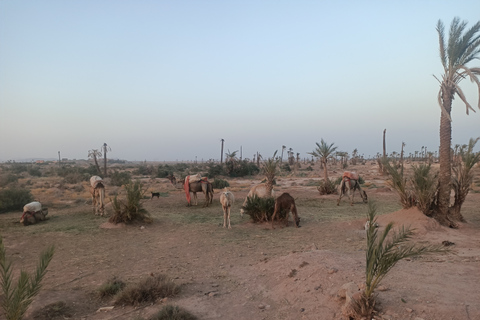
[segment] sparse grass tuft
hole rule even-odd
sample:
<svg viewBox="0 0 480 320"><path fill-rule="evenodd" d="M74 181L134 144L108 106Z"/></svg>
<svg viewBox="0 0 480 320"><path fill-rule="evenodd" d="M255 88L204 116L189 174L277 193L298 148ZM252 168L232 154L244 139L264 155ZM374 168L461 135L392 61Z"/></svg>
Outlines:
<svg viewBox="0 0 480 320"><path fill-rule="evenodd" d="M47 305L36 311L32 314L33 319L40 320L65 319L70 319L73 315L71 308L63 301L59 301Z"/></svg>
<svg viewBox="0 0 480 320"><path fill-rule="evenodd" d="M169 278L165 275L161 274L156 276L152 275L135 285L127 286L119 295L115 303L117 305L138 305L144 303L154 302L160 298L172 297L176 295L180 292L180 286L176 284Z"/></svg>
<svg viewBox="0 0 480 320"><path fill-rule="evenodd" d="M97 290L100 297L101 298L110 297L115 295L125 288L126 284L121 280L114 276L105 283Z"/></svg>
<svg viewBox="0 0 480 320"><path fill-rule="evenodd" d="M194 320L199 319L184 309L177 306L167 305L165 305L158 314L154 315L150 320Z"/></svg>

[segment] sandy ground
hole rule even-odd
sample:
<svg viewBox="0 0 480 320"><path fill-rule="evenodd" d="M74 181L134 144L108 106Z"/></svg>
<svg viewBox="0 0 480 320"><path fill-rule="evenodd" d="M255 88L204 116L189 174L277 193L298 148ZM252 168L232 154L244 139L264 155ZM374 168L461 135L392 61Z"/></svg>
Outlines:
<svg viewBox="0 0 480 320"><path fill-rule="evenodd" d="M320 196L314 187L303 186L305 180L283 178L282 188L296 196L302 228L278 227L273 231L268 224L252 224L248 218L240 218L238 212L248 189L232 187L237 199L233 211L232 230L222 228L222 213L216 192L212 208L185 207L184 194L163 184L156 186L160 191L164 188L169 190L169 196L143 201L154 220L153 224L110 228L105 223L107 219L93 216L89 205L83 204L50 210L51 219L42 225L23 227L18 224L18 213L0 214L1 230L8 256L17 269L33 270L40 252L49 244L55 244L56 252L40 292L27 312L27 319L34 319L34 315L46 305L60 301L65 302L70 311L68 315L58 319L134 319L147 318L160 310L163 305L169 303L183 307L201 319L344 319L341 309L344 301L337 294L343 285L352 282L360 287L364 281L366 235L363 228L367 206L359 201L351 208L357 218L349 219L324 219L316 212L325 206L335 211L336 196ZM379 319L413 319L417 320L480 319L480 244L479 193L470 193L465 206L466 218L470 221L456 230L443 228L414 209L382 213L378 219L381 229L391 220L397 225L409 225L416 230L413 240L422 244L438 244L444 241L453 242L451 254L434 254L399 262L384 280L378 293ZM166 273L182 286L181 294L177 297L138 307L116 307L108 311L97 311L103 307L113 306L113 300L99 300L95 295L95 290L110 277L116 276L129 283L153 274ZM388 203L398 202L398 197L386 187L368 190L369 198ZM74 218L90 219L94 227L82 229L57 228L55 223ZM182 223L184 214L199 220ZM237 185L256 182L237 180ZM349 207L345 200L340 206Z"/></svg>

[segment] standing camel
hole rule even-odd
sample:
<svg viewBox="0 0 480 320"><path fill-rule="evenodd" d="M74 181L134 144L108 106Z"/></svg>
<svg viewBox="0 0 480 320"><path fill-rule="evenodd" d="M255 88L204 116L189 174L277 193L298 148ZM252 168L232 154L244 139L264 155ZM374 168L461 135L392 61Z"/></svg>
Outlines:
<svg viewBox="0 0 480 320"><path fill-rule="evenodd" d="M342 177L342 180L340 186L340 195L337 201L337 206L339 205L342 197L346 194L348 195L350 201L350 205L353 206L354 194L356 190L358 190L362 199L365 204L368 200L366 192L362 190L359 181L359 177L357 173L353 172L349 172L345 171Z"/></svg>
<svg viewBox="0 0 480 320"><path fill-rule="evenodd" d="M179 185L185 190L186 194L187 202L188 202L187 206L191 206L190 193L193 193L194 205L198 205L197 192L203 192L205 195L205 200L204 207L206 207L213 202L213 185L205 179L197 180L199 181L190 182L190 175L185 180L181 180L177 182L176 178L172 175L167 177L170 181L177 189Z"/></svg>
<svg viewBox="0 0 480 320"><path fill-rule="evenodd" d="M92 176L90 179L90 191L92 198L93 210L95 214L96 215L100 214L99 215L103 216L104 212L105 187L104 182L102 178L98 176Z"/></svg>
<svg viewBox="0 0 480 320"><path fill-rule="evenodd" d="M223 227L226 228L227 222L228 220L228 229L231 229L230 218L230 213L232 204L233 205L234 201L234 197L233 193L232 193L225 188L223 192L221 193L220 198L220 202L222 205L223 210L224 214L224 222Z"/></svg>

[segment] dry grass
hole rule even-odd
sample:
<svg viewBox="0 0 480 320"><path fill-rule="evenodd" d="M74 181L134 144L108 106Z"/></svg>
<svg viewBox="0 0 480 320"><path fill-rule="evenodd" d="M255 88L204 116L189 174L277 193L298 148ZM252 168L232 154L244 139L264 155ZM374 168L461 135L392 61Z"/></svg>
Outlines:
<svg viewBox="0 0 480 320"><path fill-rule="evenodd" d="M138 305L144 303L154 302L160 298L172 297L176 295L180 292L180 286L176 284L168 277L165 275L161 274L156 276L152 275L136 284L128 286L121 292L115 303L117 305Z"/></svg>

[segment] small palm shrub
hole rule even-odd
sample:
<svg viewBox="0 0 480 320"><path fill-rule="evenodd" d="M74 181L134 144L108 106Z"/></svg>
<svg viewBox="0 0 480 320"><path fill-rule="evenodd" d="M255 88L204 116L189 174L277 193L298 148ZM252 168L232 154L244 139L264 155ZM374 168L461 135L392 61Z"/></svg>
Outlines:
<svg viewBox="0 0 480 320"><path fill-rule="evenodd" d="M0 190L0 212L5 212L15 210L22 210L23 206L28 203L33 201L33 197L30 190L17 187L5 188L7 189Z"/></svg>
<svg viewBox="0 0 480 320"><path fill-rule="evenodd" d="M330 194L334 194L337 193L337 190L339 183L330 179L326 180L322 179L324 180L321 180L319 185L317 188L318 192L319 190L320 195Z"/></svg>
<svg viewBox="0 0 480 320"><path fill-rule="evenodd" d="M99 288L98 289L98 294L101 298L113 296L125 288L126 284L121 280L116 277L112 277Z"/></svg>
<svg viewBox="0 0 480 320"><path fill-rule="evenodd" d="M121 292L115 302L116 305L138 305L144 303L152 303L161 298L172 297L176 295L180 292L180 286L176 284L168 277L165 275L161 274L156 276L150 276L144 279L137 284L128 286Z"/></svg>
<svg viewBox="0 0 480 320"><path fill-rule="evenodd" d="M42 174L41 170L37 167L36 167L33 166L28 168L28 172L31 176L40 177L42 176Z"/></svg>
<svg viewBox="0 0 480 320"><path fill-rule="evenodd" d="M446 252L449 250L439 245L419 246L408 243L414 231L402 226L399 230L389 237L393 227L393 223L389 223L381 234L378 234L376 219L376 206L370 201L367 217L369 224L367 231L366 272L365 288L359 299L352 299L349 317L355 319L372 318L375 311L375 301L376 299L375 290L388 273L399 261L403 259L432 253Z"/></svg>
<svg viewBox="0 0 480 320"><path fill-rule="evenodd" d="M149 217L148 213L142 206L141 201L144 197L145 190L143 190L143 187L140 181L134 181L136 182L131 182L125 185L126 195L126 200L122 201L118 200L118 196L115 196L112 202L112 207L114 212L109 221L116 224L121 222L128 223L136 220L138 221L151 222L151 218Z"/></svg>
<svg viewBox="0 0 480 320"><path fill-rule="evenodd" d="M437 185L437 180L438 174L431 174L431 164L421 164L417 166L412 166L414 174L411 180L412 186L417 208L421 211L426 215L430 215L431 213L432 205L434 204Z"/></svg>
<svg viewBox="0 0 480 320"><path fill-rule="evenodd" d="M180 307L171 305L166 305L161 309L159 313L158 313L149 319L152 320L194 320L199 319L184 309Z"/></svg>
<svg viewBox="0 0 480 320"><path fill-rule="evenodd" d="M1 305L6 320L21 320L34 298L39 292L41 288L41 282L46 274L48 265L53 257L54 251L54 246L51 246L41 253L39 262L37 266L35 274L30 275L25 271L21 271L20 275L15 286L12 282L12 264L6 260L6 253L2 238L0 235L0 284L3 294L3 300L1 301Z"/></svg>
<svg viewBox="0 0 480 320"><path fill-rule="evenodd" d="M230 186L228 182L228 181L221 179L216 178L212 183L213 188L218 189L222 189Z"/></svg>
<svg viewBox="0 0 480 320"><path fill-rule="evenodd" d="M248 197L245 206L241 207L244 209L244 213L250 215L253 222L260 222L264 220L264 219L271 220L274 211L275 199L273 198L260 198L255 195L252 197Z"/></svg>

